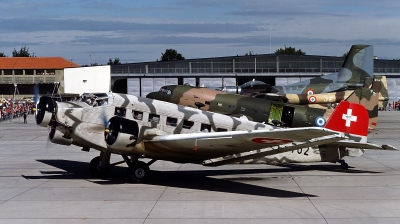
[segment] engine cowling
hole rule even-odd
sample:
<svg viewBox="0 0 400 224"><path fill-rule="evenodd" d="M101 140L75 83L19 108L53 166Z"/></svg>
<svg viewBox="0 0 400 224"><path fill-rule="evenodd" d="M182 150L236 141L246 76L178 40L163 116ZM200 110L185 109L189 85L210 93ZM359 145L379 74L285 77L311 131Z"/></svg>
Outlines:
<svg viewBox="0 0 400 224"><path fill-rule="evenodd" d="M41 97L39 102L36 107L36 112L35 116L36 122L37 124L43 127L45 127L50 124L51 120L53 116L54 108L54 102L52 98L51 100L51 97L50 97L45 96Z"/></svg>
<svg viewBox="0 0 400 224"><path fill-rule="evenodd" d="M109 148L122 152L128 153L133 151L135 147L139 132L139 127L138 123L132 120L126 119L122 117L112 117L108 122L108 124L104 134L105 140Z"/></svg>
<svg viewBox="0 0 400 224"><path fill-rule="evenodd" d="M68 139L63 137L65 135L62 132L53 127L52 127L49 133L49 137L51 142L57 144L64 145L68 146L72 144L73 139L72 138Z"/></svg>

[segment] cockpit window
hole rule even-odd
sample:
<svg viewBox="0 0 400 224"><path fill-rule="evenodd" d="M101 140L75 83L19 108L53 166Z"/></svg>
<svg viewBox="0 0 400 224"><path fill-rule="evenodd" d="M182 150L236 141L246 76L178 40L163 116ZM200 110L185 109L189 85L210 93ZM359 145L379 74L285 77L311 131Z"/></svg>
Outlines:
<svg viewBox="0 0 400 224"><path fill-rule="evenodd" d="M164 88L160 88L159 92L166 93L164 94L171 95L172 94L171 90Z"/></svg>

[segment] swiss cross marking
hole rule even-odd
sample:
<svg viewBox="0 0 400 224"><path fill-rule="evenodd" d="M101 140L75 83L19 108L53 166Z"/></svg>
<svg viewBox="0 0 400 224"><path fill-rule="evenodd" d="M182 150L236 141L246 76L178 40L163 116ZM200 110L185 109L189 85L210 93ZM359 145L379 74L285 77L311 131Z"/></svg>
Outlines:
<svg viewBox="0 0 400 224"><path fill-rule="evenodd" d="M351 122L356 122L357 120L357 116L353 116L352 113L352 109L347 109L347 114L343 114L342 117L342 119L346 121L345 125L346 127L350 127Z"/></svg>

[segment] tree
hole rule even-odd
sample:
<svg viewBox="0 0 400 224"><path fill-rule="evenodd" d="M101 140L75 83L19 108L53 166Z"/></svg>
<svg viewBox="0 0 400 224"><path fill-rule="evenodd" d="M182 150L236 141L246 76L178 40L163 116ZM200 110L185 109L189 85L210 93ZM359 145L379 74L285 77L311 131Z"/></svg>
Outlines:
<svg viewBox="0 0 400 224"><path fill-rule="evenodd" d="M108 65L117 65L121 64L120 59L117 57L115 57L113 61L112 58L109 58L109 60L107 64Z"/></svg>
<svg viewBox="0 0 400 224"><path fill-rule="evenodd" d="M256 55L252 52L254 51L250 51L247 53L245 53L245 56L249 56Z"/></svg>
<svg viewBox="0 0 400 224"><path fill-rule="evenodd" d="M166 49L165 53L160 53L162 54L161 59L161 61L167 61L180 60L184 60L186 59L182 56L183 55L179 53L174 49Z"/></svg>
<svg viewBox="0 0 400 224"><path fill-rule="evenodd" d="M14 48L13 52L12 53L13 57L35 57L33 52L32 56L29 52L29 48L25 47L27 46L22 46L20 50L18 51Z"/></svg>
<svg viewBox="0 0 400 224"><path fill-rule="evenodd" d="M305 52L304 52L300 49L297 50L293 47L286 47L285 45L285 49L281 48L275 51L275 54L285 54L300 55L304 55L307 53Z"/></svg>
<svg viewBox="0 0 400 224"><path fill-rule="evenodd" d="M0 52L0 57L8 57L2 52Z"/></svg>

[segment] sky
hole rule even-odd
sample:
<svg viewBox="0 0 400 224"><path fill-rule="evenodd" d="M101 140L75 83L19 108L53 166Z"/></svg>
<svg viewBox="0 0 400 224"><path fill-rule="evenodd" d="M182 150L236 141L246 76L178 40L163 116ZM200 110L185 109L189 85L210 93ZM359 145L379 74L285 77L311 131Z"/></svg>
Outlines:
<svg viewBox="0 0 400 224"><path fill-rule="evenodd" d="M187 59L243 55L249 52L256 54L268 54L286 46L300 49L310 55L341 56L348 51L353 44L369 44L374 46L374 55L381 59L400 59L400 1L344 0L329 1L313 0L253 0L249 1L237 0L126 0L103 1L97 0L0 0L0 51L11 58L13 49L19 50L24 45L37 57L63 57L80 65L106 64L110 58L119 58L122 63L146 62L159 60L166 49L175 49Z"/></svg>

